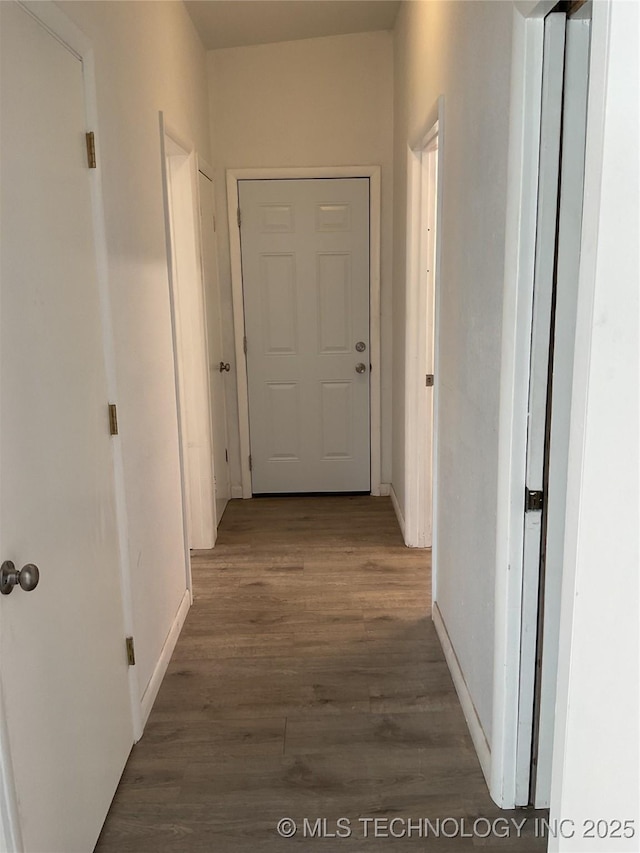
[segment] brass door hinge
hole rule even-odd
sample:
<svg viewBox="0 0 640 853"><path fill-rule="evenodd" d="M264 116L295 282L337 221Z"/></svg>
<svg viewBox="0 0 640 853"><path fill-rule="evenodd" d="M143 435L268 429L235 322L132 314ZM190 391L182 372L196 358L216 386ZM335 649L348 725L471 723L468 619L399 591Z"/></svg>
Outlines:
<svg viewBox="0 0 640 853"><path fill-rule="evenodd" d="M126 645L127 661L129 666L134 666L136 662L135 660L134 637L126 637Z"/></svg>
<svg viewBox="0 0 640 853"><path fill-rule="evenodd" d="M94 132L86 132L86 142L88 163L88 167L91 169L97 168L96 152L95 143L95 137Z"/></svg>
<svg viewBox="0 0 640 853"><path fill-rule="evenodd" d="M113 436L118 435L118 429L117 408L116 404L109 404L108 408L109 410L109 423L110 435Z"/></svg>

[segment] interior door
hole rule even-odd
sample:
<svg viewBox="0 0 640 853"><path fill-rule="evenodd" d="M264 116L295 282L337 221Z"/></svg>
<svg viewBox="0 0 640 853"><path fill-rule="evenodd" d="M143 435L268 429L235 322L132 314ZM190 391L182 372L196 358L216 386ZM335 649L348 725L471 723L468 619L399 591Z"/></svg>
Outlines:
<svg viewBox="0 0 640 853"><path fill-rule="evenodd" d="M24 573L9 595L0 595L0 671L9 744L1 759L12 764L17 804L17 826L25 853L85 853L93 849L133 741L121 598L118 538L99 287L96 272L90 180L87 162L82 62L16 3L0 3L1 214L0 439L0 548L3 561L13 561L17 570L29 562L39 566L41 580L29 593L19 585L35 578Z"/></svg>
<svg viewBox="0 0 640 853"><path fill-rule="evenodd" d="M231 372L231 364L225 361L223 346L219 282L215 222L215 213L213 183L207 175L199 171L199 191L201 215L201 235L203 278L205 283L207 318L209 363L210 373L215 485L216 521L218 526L230 497L230 481L228 459L228 450L226 408L226 384Z"/></svg>
<svg viewBox="0 0 640 853"><path fill-rule="evenodd" d="M239 181L252 478L253 493L282 493L370 491L369 292L369 180L361 179L253 180Z"/></svg>

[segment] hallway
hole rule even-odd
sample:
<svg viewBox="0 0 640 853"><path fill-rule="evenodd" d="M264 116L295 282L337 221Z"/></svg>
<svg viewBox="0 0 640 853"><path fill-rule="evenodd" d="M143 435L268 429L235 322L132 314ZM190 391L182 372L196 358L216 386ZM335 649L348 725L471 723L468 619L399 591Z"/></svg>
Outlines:
<svg viewBox="0 0 640 853"><path fill-rule="evenodd" d="M220 528L215 550L193 554L194 602L141 742L134 747L97 847L98 853L234 853L321 849L337 851L428 849L447 851L543 851L545 840L533 838L533 819L528 820L519 839L512 825L509 837L486 837L486 820L472 833L474 819L514 818L521 826L526 812L502 812L491 802L430 616L430 552L405 549L389 498L326 497L231 501ZM303 838L303 819L327 818L326 835L336 831L336 818L350 818L351 838ZM408 821L451 819L438 839L414 828L409 839ZM293 839L279 838L275 825L286 816L296 820L299 830ZM360 820L368 818L402 818L393 827Z"/></svg>

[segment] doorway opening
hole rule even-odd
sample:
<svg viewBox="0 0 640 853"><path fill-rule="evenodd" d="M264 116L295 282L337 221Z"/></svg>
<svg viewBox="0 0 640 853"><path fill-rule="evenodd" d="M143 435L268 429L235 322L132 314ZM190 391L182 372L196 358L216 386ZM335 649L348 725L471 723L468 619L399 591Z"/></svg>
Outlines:
<svg viewBox="0 0 640 853"><path fill-rule="evenodd" d="M211 404L211 418L216 519L216 529L220 523L231 494L228 454L228 440L226 394L231 372L234 366L225 357L223 341L215 209L213 170L202 158L198 158L198 167L202 273L205 292L209 369L209 381Z"/></svg>
<svg viewBox="0 0 640 853"><path fill-rule="evenodd" d="M407 414L405 440L405 473L406 491L404 525L405 544L411 547L430 548L433 543L434 445L435 397L437 393L436 348L436 302L438 271L439 150L440 126L439 119L430 127L417 144L409 149L408 178L408 205L409 217L407 259L407 300L406 361L405 370Z"/></svg>
<svg viewBox="0 0 640 853"><path fill-rule="evenodd" d="M169 127L161 113L161 132L167 245L176 389L177 393L186 558L189 567L189 549L208 549L214 547L216 535L215 498L207 336L199 235L198 182L197 155L192 146ZM191 589L190 568L188 571L188 585Z"/></svg>
<svg viewBox="0 0 640 853"><path fill-rule="evenodd" d="M350 354L353 362L349 375L315 376L323 391L315 404L325 406L324 434L314 438L320 449L316 457L323 474L353 462L360 478L354 485L345 478L337 488L350 491L363 489L374 495L381 495L380 327L380 166L285 169L260 169L230 170L226 173L229 223L238 222L230 231L231 264L239 414L242 487L242 497L249 498L256 492L280 492L335 491L337 486L328 481L316 486L286 481L273 488L262 485L255 489L252 450L256 437L256 427L251 428L249 367L248 350L257 343L248 339L247 328L251 311L246 302L242 222L240 214L240 191L243 184L312 184L353 183L365 178L368 186L366 248L361 263L365 263L365 303L369 316L361 335L354 337L347 323L340 328L330 325L345 314L330 307L331 302L350 290L350 250L316 247L311 276L315 281L344 281L345 287L328 287L323 294L317 292L313 311L317 311L318 327L311 333L305 333L307 345L311 334L315 345L306 347L309 360L324 364ZM288 278L293 281L295 260L290 249L275 246L264 252L278 284L273 293L275 311L265 312L260 306L253 312L259 326L264 327L265 317L272 316L266 332L278 333L282 340L273 342L272 360L293 354L303 330L298 327L298 319L306 317L310 311L292 313L291 302L284 292ZM264 376L263 387L268 388L272 411L280 417L269 426L271 435L283 440L283 445L273 443L269 453L263 454L271 464L279 457L278 467L292 470L297 466L295 434L291 427L302 408L296 396L301 393L295 377L275 378ZM351 204L332 205L328 198L314 203L315 231L324 232L326 236L350 229ZM271 217L256 227L261 234L284 235L295 226L291 204L265 205L258 201L258 209ZM266 344L261 340L255 365L263 365ZM368 400L349 411L366 385ZM365 453L357 437L366 431ZM327 334L323 340L320 332L323 315ZM353 377L362 387L353 389ZM286 311L278 311L277 304L288 307ZM308 304L313 305L313 296L308 293ZM264 328L258 328L258 335L264 335Z"/></svg>

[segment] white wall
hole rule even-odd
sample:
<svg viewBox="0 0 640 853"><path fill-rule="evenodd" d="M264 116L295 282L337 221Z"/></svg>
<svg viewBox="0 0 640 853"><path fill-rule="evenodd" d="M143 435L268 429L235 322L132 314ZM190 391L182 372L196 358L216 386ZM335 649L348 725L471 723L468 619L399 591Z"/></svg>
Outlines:
<svg viewBox="0 0 640 853"><path fill-rule="evenodd" d="M404 508L404 417L405 275L407 148L429 117L435 120L437 97L444 95L443 137L441 141L443 209L440 231L442 241L439 348L435 361L439 387L437 527L438 555L437 601L487 740L491 739L494 617L494 594L498 427L509 112L513 7L511 3L477 2L411 2L402 4L395 31L394 228L393 255L393 455L392 482L400 504Z"/></svg>
<svg viewBox="0 0 640 853"><path fill-rule="evenodd" d="M382 482L389 482L391 473L391 404L390 381L391 343L391 228L392 206L392 38L389 32L374 32L213 51L208 54L212 137L215 172L220 279L225 355L235 369L232 317L228 227L226 207L225 172L226 168L362 165L382 165L382 246L381 251L382 355ZM234 381L227 382L228 402L230 468L233 485L240 486L237 397Z"/></svg>
<svg viewBox="0 0 640 853"><path fill-rule="evenodd" d="M612 2L609 38L606 31L607 4L594 2L591 83L585 176L585 204L568 484L569 499L565 544L558 688L552 787L551 820L575 821L575 836L551 840L550 851L637 851L640 847L640 711L639 694L640 652L639 573L640 401L640 261L638 237L640 233L640 5L633 3ZM584 820L635 820L635 837L627 840L583 838ZM567 836L574 827L566 825Z"/></svg>
<svg viewBox="0 0 640 853"><path fill-rule="evenodd" d="M124 463L136 650L136 671L141 695L147 686L186 587L176 405L161 172L159 111L164 110L169 121L205 155L209 155L209 137L205 51L182 4L159 2L61 2L60 6L94 42L99 122L97 137L104 192L110 285L115 336L119 424Z"/></svg>

